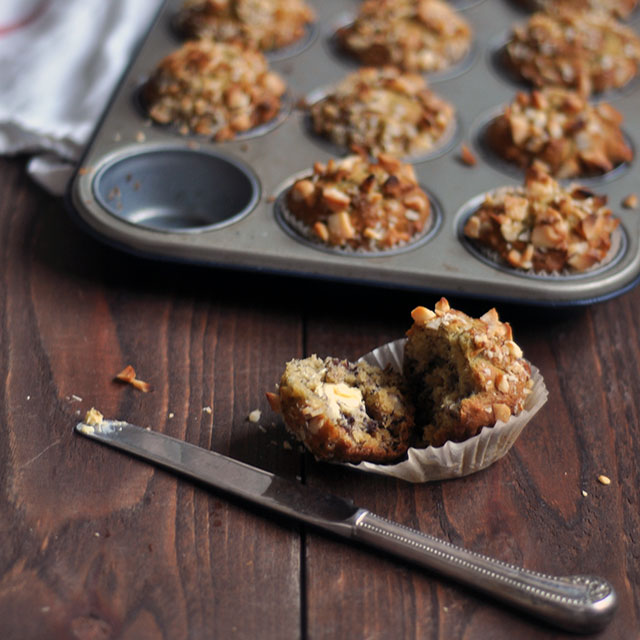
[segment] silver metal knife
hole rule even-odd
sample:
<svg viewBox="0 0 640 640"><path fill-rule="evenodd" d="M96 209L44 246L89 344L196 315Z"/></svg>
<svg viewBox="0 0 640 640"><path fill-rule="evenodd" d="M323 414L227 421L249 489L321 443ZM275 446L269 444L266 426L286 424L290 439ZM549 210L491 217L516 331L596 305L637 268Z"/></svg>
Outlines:
<svg viewBox="0 0 640 640"><path fill-rule="evenodd" d="M601 629L609 623L617 607L617 597L613 588L608 582L598 577L579 575L557 577L527 570L456 546L447 542L380 517L343 499L283 478L227 457L168 436L120 421L105 420L95 425L80 423L76 426L77 433L123 450L219 490L333 534L369 545L441 574L496 598L553 625L572 632L589 633Z"/></svg>

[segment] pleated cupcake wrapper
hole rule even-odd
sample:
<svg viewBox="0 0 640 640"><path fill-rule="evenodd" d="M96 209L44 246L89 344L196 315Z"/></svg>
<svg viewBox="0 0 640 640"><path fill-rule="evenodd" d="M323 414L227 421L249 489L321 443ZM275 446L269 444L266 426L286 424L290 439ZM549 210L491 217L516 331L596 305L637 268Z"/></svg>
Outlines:
<svg viewBox="0 0 640 640"><path fill-rule="evenodd" d="M498 421L493 427L483 427L479 434L462 442L446 442L442 447L409 448L406 459L398 463L386 465L367 462L347 465L359 470L399 478L409 482L418 483L465 476L486 468L505 455L512 446L526 425L546 402L548 394L544 381L538 369L531 365L533 387L525 402L524 408L517 416L513 416L506 422ZM369 363L383 368L390 364L398 371L402 371L405 339L400 339L381 346L360 358Z"/></svg>

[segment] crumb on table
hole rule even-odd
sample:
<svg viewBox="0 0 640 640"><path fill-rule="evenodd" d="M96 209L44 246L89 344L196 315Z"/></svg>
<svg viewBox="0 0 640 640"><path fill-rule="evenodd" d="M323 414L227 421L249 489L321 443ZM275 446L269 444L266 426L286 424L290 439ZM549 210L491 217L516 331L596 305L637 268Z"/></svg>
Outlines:
<svg viewBox="0 0 640 640"><path fill-rule="evenodd" d="M136 374L134 369L131 365L127 365L122 371L115 376L116 380L130 384L135 388L145 393L151 390L150 384L144 381L137 379Z"/></svg>
<svg viewBox="0 0 640 640"><path fill-rule="evenodd" d="M635 209L638 207L639 199L637 194L631 193L624 198L622 202L623 207L630 209Z"/></svg>
<svg viewBox="0 0 640 640"><path fill-rule="evenodd" d="M461 147L460 155L460 159L462 163L468 166L475 166L477 162L476 157L467 145L463 144Z"/></svg>

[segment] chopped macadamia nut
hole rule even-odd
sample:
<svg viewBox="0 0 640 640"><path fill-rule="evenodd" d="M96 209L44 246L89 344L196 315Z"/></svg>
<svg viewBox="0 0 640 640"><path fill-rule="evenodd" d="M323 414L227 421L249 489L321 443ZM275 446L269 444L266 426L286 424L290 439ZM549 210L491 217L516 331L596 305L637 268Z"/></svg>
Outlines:
<svg viewBox="0 0 640 640"><path fill-rule="evenodd" d="M91 408L86 414L84 420L84 424L91 426L95 426L100 424L103 422L104 418L103 414L95 408Z"/></svg>
<svg viewBox="0 0 640 640"><path fill-rule="evenodd" d="M135 388L145 393L151 390L150 384L136 378L136 374L134 369L131 365L127 365L122 371L115 376L115 379L129 384Z"/></svg>
<svg viewBox="0 0 640 640"><path fill-rule="evenodd" d="M632 193L625 197L622 204L625 208L632 209L637 209L639 202L638 194Z"/></svg>

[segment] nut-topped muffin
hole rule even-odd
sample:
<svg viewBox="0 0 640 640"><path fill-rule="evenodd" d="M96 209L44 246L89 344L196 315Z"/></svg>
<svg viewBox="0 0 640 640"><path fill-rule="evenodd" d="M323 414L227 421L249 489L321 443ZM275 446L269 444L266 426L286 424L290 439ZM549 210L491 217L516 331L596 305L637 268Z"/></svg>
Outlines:
<svg viewBox="0 0 640 640"><path fill-rule="evenodd" d="M452 134L455 123L455 111L452 105L429 90L423 77L417 74L405 73L394 67L364 68L349 75L324 97L309 108L314 132L341 146L362 151L370 155L386 153L402 157L427 153L437 147Z"/></svg>
<svg viewBox="0 0 640 640"><path fill-rule="evenodd" d="M497 421L507 422L511 416L521 413L532 386L530 366L523 357L522 349L514 342L510 325L500 321L496 310L492 309L477 319L451 308L447 300L443 297L432 310L420 306L412 311L413 324L407 333L407 341L405 345L403 371L412 399L416 405L417 446L440 446L449 440L459 442L474 436L485 426L494 426Z"/></svg>
<svg viewBox="0 0 640 640"><path fill-rule="evenodd" d="M268 122L277 116L281 108L281 99L286 90L286 84L279 75L269 70L266 59L260 52L235 44L201 40L187 42L160 62L143 89L143 100L151 119L160 124L172 124L183 134L194 133L212 137L218 141L232 139L238 134Z"/></svg>
<svg viewBox="0 0 640 640"><path fill-rule="evenodd" d="M175 23L178 30L188 38L208 39L219 42L236 42L265 51L281 48L292 44L303 38L307 25L314 21L316 12L303 0L187 0L176 16Z"/></svg>
<svg viewBox="0 0 640 640"><path fill-rule="evenodd" d="M604 13L588 11L578 12L566 9L558 9L549 13L540 12L533 14L525 24L516 26L506 47L507 64L524 79L537 87L558 86L575 89L585 95L625 86L637 75L640 62L640 39L632 29Z"/></svg>
<svg viewBox="0 0 640 640"><path fill-rule="evenodd" d="M429 198L417 183L413 166L381 153L375 162L356 154L339 160L332 159L325 165L316 162L312 175L296 181L286 195L287 214L304 234L316 241L331 247L338 247L369 251L381 251L404 245L418 237L427 229L431 213Z"/></svg>
<svg viewBox="0 0 640 640"><path fill-rule="evenodd" d="M520 0L530 7L548 11L552 11L558 8L578 11L593 10L605 12L616 17L625 19L629 17L632 12L638 5L638 0Z"/></svg>
<svg viewBox="0 0 640 640"><path fill-rule="evenodd" d="M548 173L557 178L596 176L610 171L621 164L633 160L633 149L628 145L620 128L624 117L609 104L603 102L593 105L584 97L573 91L561 88L548 88L527 93L519 92L512 103L488 126L486 140L492 150L506 160L523 169L539 161Z"/></svg>
<svg viewBox="0 0 640 640"><path fill-rule="evenodd" d="M295 359L287 363L276 393L268 393L267 397L273 410L282 414L286 428L319 460L359 463L364 460L381 463L394 461L405 453L409 444L409 436L413 426L413 407L405 395L401 374L390 369L383 369L363 362L353 363L335 358L322 359L314 355L304 359Z"/></svg>
<svg viewBox="0 0 640 640"><path fill-rule="evenodd" d="M582 272L599 264L607 257L612 245L612 234L620 222L606 205L606 196L598 195L583 187L574 185L563 188L537 164L527 170L524 187L504 187L486 195L484 201L465 223L464 234L471 241L496 253L508 265L519 269L550 273L571 273Z"/></svg>
<svg viewBox="0 0 640 640"><path fill-rule="evenodd" d="M393 65L408 71L430 72L445 70L462 60L470 50L472 35L470 25L446 3L439 0L364 0L353 23L338 30L336 37L341 48L364 64L372 66Z"/></svg>

